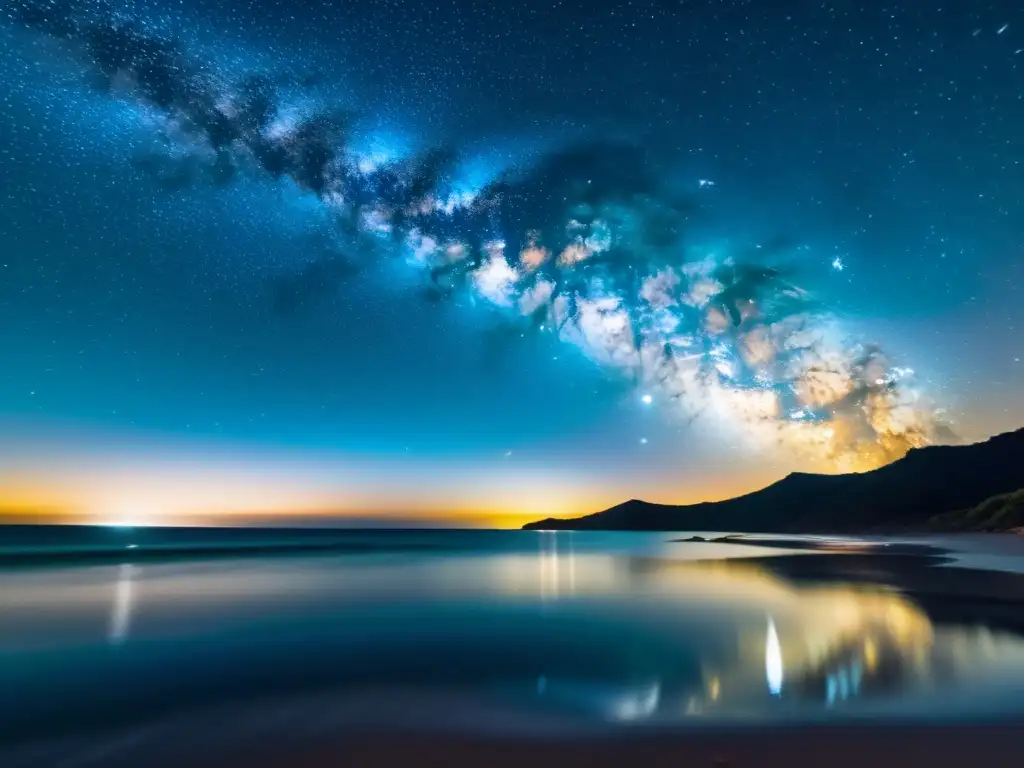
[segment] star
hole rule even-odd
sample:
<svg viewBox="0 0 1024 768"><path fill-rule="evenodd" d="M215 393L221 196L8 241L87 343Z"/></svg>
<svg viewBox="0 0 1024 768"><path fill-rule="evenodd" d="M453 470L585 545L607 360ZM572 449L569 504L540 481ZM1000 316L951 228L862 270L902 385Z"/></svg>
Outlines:
<svg viewBox="0 0 1024 768"><path fill-rule="evenodd" d="M565 3L550 4L526 41L506 25L508 9L487 3L469 15L400 0L367 10L332 0L283 12L279 0L249 0L221 13L198 0L179 0L174 15L196 16L177 33L145 4L14 0L0 15L11 44L2 46L0 177L14 179L0 206L0 324L18 336L0 379L5 415L96 426L99 443L116 433L110 476L132 430L183 438L199 455L208 437L312 462L344 504L365 489L342 489L326 457L373 455L396 480L387 490L442 510L463 486L463 462L494 462L516 487L555 435L585 435L588 424L613 420L608 433L650 445L635 429L693 431L694 439L664 441L645 453L577 439L543 470L587 478L600 465L603 495L654 468L688 500L705 450L757 444L756 468L818 461L808 450L836 422L829 455L894 457L907 446L942 440L941 391L908 371L923 353L956 400L982 396L959 372L995 380L1021 368L1018 234L1008 224L1021 207L1009 172L1024 165L1015 119L1021 102L1008 69L1024 63L1007 2L982 14L965 4L926 4L907 14L748 15L741 35L711 4L658 4L656 25L639 16L630 36ZM956 48L960 77L936 77L933 59ZM445 467L425 500L419 475L436 460ZM834 34L851 42L838 59L821 42ZM745 457L734 462L737 487L753 483ZM519 68L526 52L550 58L551 67ZM67 75L56 90L42 77L55 63ZM867 392L871 408L842 392ZM969 101L969 120L949 118ZM1002 45L981 45L988 28ZM959 312L968 302L988 312Z"/></svg>

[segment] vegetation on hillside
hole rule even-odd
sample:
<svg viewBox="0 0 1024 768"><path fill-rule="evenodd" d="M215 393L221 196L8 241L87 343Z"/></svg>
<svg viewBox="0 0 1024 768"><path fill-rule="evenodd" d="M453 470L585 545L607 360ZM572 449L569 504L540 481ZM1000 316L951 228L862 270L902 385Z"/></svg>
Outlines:
<svg viewBox="0 0 1024 768"><path fill-rule="evenodd" d="M1016 491L991 497L970 509L956 511L937 516L931 519L931 526L938 530L965 531L1006 531L1019 528L1024 529L1024 488Z"/></svg>

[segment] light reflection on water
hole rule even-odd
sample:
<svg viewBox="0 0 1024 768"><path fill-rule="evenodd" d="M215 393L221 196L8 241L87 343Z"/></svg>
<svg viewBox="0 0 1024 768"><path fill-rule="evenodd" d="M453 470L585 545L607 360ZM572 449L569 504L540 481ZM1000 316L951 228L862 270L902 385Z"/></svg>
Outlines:
<svg viewBox="0 0 1024 768"><path fill-rule="evenodd" d="M535 536L536 548L395 555L384 548L368 555L315 556L77 566L0 572L0 685L20 695L0 705L0 736L87 719L105 722L269 694L399 687L418 690L469 689L516 707L618 721L663 723L698 718L740 719L1004 714L1024 711L1024 643L1015 635L933 623L918 606L892 589L849 585L799 585L742 560L690 560L686 544L615 548L593 546L582 535L546 533Z"/></svg>
<svg viewBox="0 0 1024 768"><path fill-rule="evenodd" d="M118 576L115 591L115 596L111 613L110 625L108 637L111 643L119 643L127 639L132 608L133 568L132 564L123 564L118 567Z"/></svg>

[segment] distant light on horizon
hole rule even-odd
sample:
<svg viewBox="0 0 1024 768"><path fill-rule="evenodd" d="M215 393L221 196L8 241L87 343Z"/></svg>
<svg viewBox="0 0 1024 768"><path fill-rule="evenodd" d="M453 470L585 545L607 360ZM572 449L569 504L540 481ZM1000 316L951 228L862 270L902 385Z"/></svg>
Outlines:
<svg viewBox="0 0 1024 768"><path fill-rule="evenodd" d="M142 527L148 527L154 523L145 521L148 516L145 516L137 510L132 509L118 512L116 512L99 524L104 527L116 529L129 530Z"/></svg>

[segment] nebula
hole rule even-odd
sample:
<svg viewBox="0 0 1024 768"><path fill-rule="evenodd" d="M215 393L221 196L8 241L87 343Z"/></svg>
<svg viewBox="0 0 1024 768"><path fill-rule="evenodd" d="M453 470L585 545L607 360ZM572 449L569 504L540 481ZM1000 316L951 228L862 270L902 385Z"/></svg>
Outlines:
<svg viewBox="0 0 1024 768"><path fill-rule="evenodd" d="M354 149L349 113L289 100L270 77L254 75L236 81L189 54L181 42L158 35L141 20L95 3L21 2L11 13L14 23L61 41L96 86L147 111L169 150L138 165L164 182L226 184L240 174L287 180L318 200L330 215L340 248L364 258L399 258L422 271L431 296L472 295L510 318L578 347L591 361L631 380L654 405L684 418L707 420L757 446L779 446L828 463L837 470L865 470L895 459L910 449L952 436L934 406L915 384L913 370L894 365L879 347L847 337L838 320L779 268L691 248L684 239L694 202L666 179L641 147L605 141L567 146L469 193L457 183L458 152L442 148L398 159L363 154ZM319 291L353 272L346 263L333 261L304 266L277 291L280 307L293 310L304 292ZM701 179L699 189L715 186Z"/></svg>

